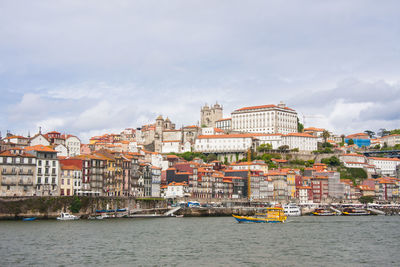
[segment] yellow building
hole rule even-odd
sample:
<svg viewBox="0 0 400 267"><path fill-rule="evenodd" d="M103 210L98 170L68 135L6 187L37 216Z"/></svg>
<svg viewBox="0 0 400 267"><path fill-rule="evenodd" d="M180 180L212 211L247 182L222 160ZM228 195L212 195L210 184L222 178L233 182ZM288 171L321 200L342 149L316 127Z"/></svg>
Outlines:
<svg viewBox="0 0 400 267"><path fill-rule="evenodd" d="M289 170L287 173L287 179L288 193L288 197L292 199L294 199L296 196L296 189L295 180L296 174L294 170Z"/></svg>
<svg viewBox="0 0 400 267"><path fill-rule="evenodd" d="M74 191L73 190L73 181L74 171L80 169L75 166L71 166L61 165L61 172L60 187L59 185L60 191L60 196L72 196Z"/></svg>

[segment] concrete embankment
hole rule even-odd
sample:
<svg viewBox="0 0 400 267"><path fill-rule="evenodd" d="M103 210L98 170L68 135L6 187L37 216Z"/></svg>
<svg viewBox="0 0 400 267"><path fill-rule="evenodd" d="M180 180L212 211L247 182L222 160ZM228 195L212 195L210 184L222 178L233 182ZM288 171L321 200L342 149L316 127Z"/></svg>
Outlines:
<svg viewBox="0 0 400 267"><path fill-rule="evenodd" d="M131 210L151 210L158 209L162 210L167 208L167 201L163 199L149 198L141 198L143 199L124 197L5 197L0 199L0 220L15 219L20 219L24 217L37 217L43 219L53 219L59 216L61 212L71 212L75 209L80 211L73 214L85 217L95 213L96 210L122 209L125 208Z"/></svg>

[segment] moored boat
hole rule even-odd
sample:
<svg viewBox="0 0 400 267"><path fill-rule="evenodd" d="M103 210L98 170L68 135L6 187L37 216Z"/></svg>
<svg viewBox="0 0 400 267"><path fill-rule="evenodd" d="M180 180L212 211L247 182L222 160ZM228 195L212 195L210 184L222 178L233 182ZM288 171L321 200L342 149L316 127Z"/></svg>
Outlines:
<svg viewBox="0 0 400 267"><path fill-rule="evenodd" d="M247 216L231 215L240 223L245 222L266 223L282 223L286 221L287 217L284 213L284 212L283 208L279 207L276 207L272 208L268 208L266 209L266 213L257 213L253 216Z"/></svg>
<svg viewBox="0 0 400 267"><path fill-rule="evenodd" d="M301 212L300 207L293 203L290 203L283 206L285 215L288 216L301 216Z"/></svg>
<svg viewBox="0 0 400 267"><path fill-rule="evenodd" d="M26 221L33 221L37 219L37 217L27 217L29 218L24 218L21 220Z"/></svg>
<svg viewBox="0 0 400 267"><path fill-rule="evenodd" d="M343 215L348 216L363 216L370 215L370 212L367 210L355 208L345 208L342 213Z"/></svg>
<svg viewBox="0 0 400 267"><path fill-rule="evenodd" d="M336 215L336 212L330 211L332 210L325 209L319 208L321 209L316 209L312 214L316 216L332 216Z"/></svg>
<svg viewBox="0 0 400 267"><path fill-rule="evenodd" d="M59 218L58 216L57 219L58 220L63 220L61 221L72 220L78 220L80 217L67 213L61 213Z"/></svg>

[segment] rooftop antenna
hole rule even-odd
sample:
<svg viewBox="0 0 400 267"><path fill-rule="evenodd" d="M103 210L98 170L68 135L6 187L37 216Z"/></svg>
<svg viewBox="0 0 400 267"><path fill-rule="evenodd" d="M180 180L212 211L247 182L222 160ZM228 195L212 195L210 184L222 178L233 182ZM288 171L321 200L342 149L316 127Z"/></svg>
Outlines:
<svg viewBox="0 0 400 267"><path fill-rule="evenodd" d="M41 126L39 126L39 134L41 134Z"/></svg>

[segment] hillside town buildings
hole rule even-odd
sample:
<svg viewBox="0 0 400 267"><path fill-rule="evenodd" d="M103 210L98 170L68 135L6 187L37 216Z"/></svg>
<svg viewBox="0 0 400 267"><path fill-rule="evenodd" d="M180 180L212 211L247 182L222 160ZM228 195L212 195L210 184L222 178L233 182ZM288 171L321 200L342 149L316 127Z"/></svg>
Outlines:
<svg viewBox="0 0 400 267"><path fill-rule="evenodd" d="M90 138L89 143L84 145L76 135L54 131L44 133L40 131L31 137L9 134L0 140L0 195L5 197L24 196L88 196L157 198L162 197L169 199L183 198L204 201L217 201L225 199L281 203L295 202L303 204L356 201L362 196L371 196L380 201L399 201L400 159L393 157L374 157L361 154L366 148L377 145L393 147L399 144L399 135L390 135L373 139L363 133L341 136L330 133L330 138L324 138L325 129L309 127L297 133L297 112L281 103L277 105L267 105L239 108L231 113L231 118L223 118L222 105L202 106L199 124L177 127L168 117L158 116L154 122L137 128L127 128L118 133L108 133ZM334 167L321 163L302 159L317 158L325 141L329 144L330 152L338 158L342 167L348 169L364 169L368 178L344 179ZM291 166L293 160L310 164L301 169ZM265 153L280 156L272 159L260 157ZM257 156L258 160L247 160L248 155ZM348 144L351 138L355 145Z"/></svg>

